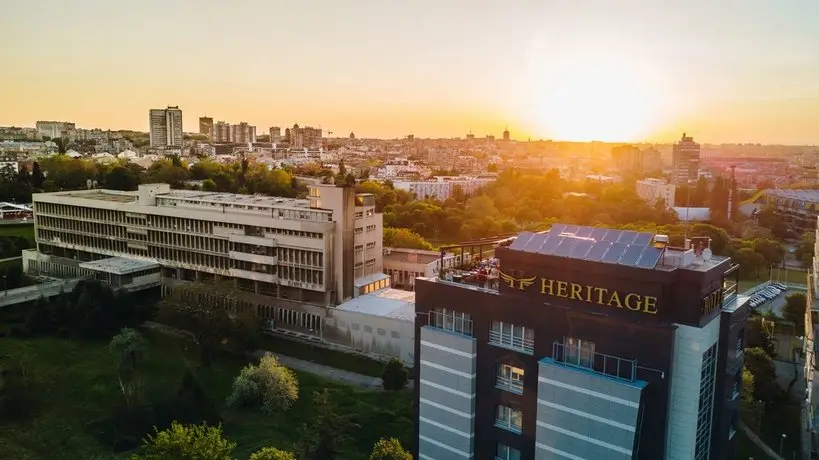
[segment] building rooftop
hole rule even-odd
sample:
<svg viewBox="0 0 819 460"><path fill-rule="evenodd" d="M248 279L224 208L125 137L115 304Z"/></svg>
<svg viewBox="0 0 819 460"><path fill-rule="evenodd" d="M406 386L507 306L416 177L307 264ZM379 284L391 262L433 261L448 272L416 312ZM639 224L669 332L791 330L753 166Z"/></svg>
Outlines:
<svg viewBox="0 0 819 460"><path fill-rule="evenodd" d="M181 200L216 203L231 204L238 204L268 207L298 207L309 208L309 200L292 198L258 195L211 192L188 190L171 190L170 193L165 193L157 195L158 198L177 198Z"/></svg>
<svg viewBox="0 0 819 460"><path fill-rule="evenodd" d="M340 310L392 318L407 321L414 321L415 315L415 292L390 288L386 288L372 293L359 296L341 304L336 308Z"/></svg>
<svg viewBox="0 0 819 460"><path fill-rule="evenodd" d="M791 199L814 202L819 202L819 190L788 189L772 189L766 191L767 194L779 198Z"/></svg>
<svg viewBox="0 0 819 460"><path fill-rule="evenodd" d="M384 262L405 263L416 263L426 265L437 261L441 258L440 253L433 251L398 248L387 248L383 257Z"/></svg>
<svg viewBox="0 0 819 460"><path fill-rule="evenodd" d="M61 192L60 195L69 197L86 199L104 201L122 203L127 203L137 201L137 196L136 192L126 192L98 189L94 189L92 190L84 190L65 192Z"/></svg>
<svg viewBox="0 0 819 460"><path fill-rule="evenodd" d="M160 267L158 263L152 261L126 258L122 257L114 257L95 261L81 263L80 268L88 269L100 272L110 273L119 275L128 274L147 269Z"/></svg>

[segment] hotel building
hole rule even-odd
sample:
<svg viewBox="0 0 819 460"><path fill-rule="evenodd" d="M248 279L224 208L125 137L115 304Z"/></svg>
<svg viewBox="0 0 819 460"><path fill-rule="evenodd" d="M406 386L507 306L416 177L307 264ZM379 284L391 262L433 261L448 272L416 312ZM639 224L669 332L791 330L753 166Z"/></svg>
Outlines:
<svg viewBox="0 0 819 460"><path fill-rule="evenodd" d="M736 267L728 258L711 255L708 238L693 239L683 248L668 247L663 235L557 224L547 233L521 233L511 244L494 250L500 269L499 277L476 285L446 277L416 280L415 388L417 407L417 458L424 460L463 459L585 459L696 460L733 458L733 443L737 428L744 349L744 325L749 312L747 297L736 294Z"/></svg>
<svg viewBox="0 0 819 460"><path fill-rule="evenodd" d="M355 194L353 187L310 186L308 199L299 199L170 189L168 184L140 184L138 191L88 190L33 194L37 252L25 255L26 272L49 270L62 261L67 265L116 257L152 261L160 265L164 285L171 286L178 282L210 282L230 280L246 295L247 302L258 305L259 314L282 325L319 336L327 308L388 284L388 277L382 274L382 215L376 212L372 194Z"/></svg>

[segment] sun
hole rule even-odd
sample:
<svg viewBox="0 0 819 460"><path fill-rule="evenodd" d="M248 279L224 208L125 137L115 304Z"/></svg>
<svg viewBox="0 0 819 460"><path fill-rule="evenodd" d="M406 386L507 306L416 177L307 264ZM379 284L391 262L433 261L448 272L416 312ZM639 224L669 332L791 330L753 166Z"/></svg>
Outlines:
<svg viewBox="0 0 819 460"><path fill-rule="evenodd" d="M534 102L538 128L555 140L592 141L634 141L643 139L657 127L661 115L657 102L659 97L652 78L637 67L627 63L600 59L570 62L559 66L551 65L547 77L539 81Z"/></svg>

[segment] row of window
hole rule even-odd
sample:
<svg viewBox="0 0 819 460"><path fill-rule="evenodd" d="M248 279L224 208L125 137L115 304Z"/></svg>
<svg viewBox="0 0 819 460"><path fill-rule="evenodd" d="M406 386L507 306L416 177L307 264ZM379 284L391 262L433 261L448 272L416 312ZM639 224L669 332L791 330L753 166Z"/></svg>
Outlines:
<svg viewBox="0 0 819 460"><path fill-rule="evenodd" d="M350 330L357 331L361 330L361 325L358 323L349 323ZM343 320L337 320L337 327L343 329L347 328L348 324ZM372 326L368 325L363 325L363 332L372 334L373 332ZM386 336L387 330L380 328L376 328L376 334L382 336ZM399 332L392 330L390 333L391 338L397 339L401 338Z"/></svg>

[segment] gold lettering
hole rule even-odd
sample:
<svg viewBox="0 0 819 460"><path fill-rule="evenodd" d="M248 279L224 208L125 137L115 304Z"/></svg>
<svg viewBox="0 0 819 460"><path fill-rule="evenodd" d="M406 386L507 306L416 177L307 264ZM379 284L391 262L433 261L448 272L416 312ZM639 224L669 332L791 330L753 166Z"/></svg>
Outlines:
<svg viewBox="0 0 819 460"><path fill-rule="evenodd" d="M580 285L575 283L571 283L571 286L570 299L575 300L584 300L581 296L581 291L583 287L583 286Z"/></svg>
<svg viewBox="0 0 819 460"><path fill-rule="evenodd" d="M617 291L612 291L612 294L607 305L610 306L615 306L619 308L623 308L619 295Z"/></svg>
<svg viewBox="0 0 819 460"><path fill-rule="evenodd" d="M553 290L554 280L550 279L542 278L541 281L541 294L543 294L552 296L554 295Z"/></svg>
<svg viewBox="0 0 819 460"><path fill-rule="evenodd" d="M593 289L593 287L591 286L585 286L586 290L586 297L584 300L591 303L592 301L591 296Z"/></svg>
<svg viewBox="0 0 819 460"><path fill-rule="evenodd" d="M558 281L557 284L557 296L565 298L568 297L568 283L564 281Z"/></svg>
<svg viewBox="0 0 819 460"><path fill-rule="evenodd" d="M643 301L640 295L632 293L630 293L625 296L625 305L629 310L638 311L642 310L642 303Z"/></svg>
<svg viewBox="0 0 819 460"><path fill-rule="evenodd" d="M656 306L657 302L657 298L650 296L644 296L643 299L643 312L650 314L657 314L657 310Z"/></svg>
<svg viewBox="0 0 819 460"><path fill-rule="evenodd" d="M609 290L603 288L595 287L594 290L597 294L597 299L596 303L601 304L599 305L604 305L604 296L608 291Z"/></svg>

